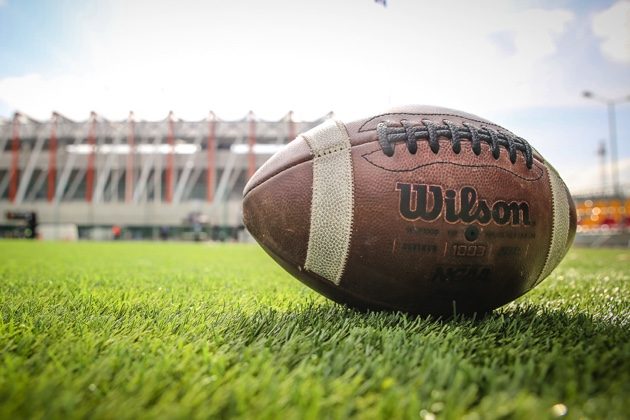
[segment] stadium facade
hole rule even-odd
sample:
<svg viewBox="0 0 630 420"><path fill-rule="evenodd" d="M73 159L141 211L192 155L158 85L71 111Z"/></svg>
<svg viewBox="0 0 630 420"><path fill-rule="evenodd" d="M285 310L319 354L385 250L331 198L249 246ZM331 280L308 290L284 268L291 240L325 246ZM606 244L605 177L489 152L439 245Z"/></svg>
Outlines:
<svg viewBox="0 0 630 420"><path fill-rule="evenodd" d="M300 133L313 127L332 115L328 114L314 121L294 121L291 111L278 121L260 120L251 111L243 119L228 121L218 118L212 113L203 121L187 121L177 119L172 112L162 121L137 121L131 113L125 121L110 121L93 112L86 121L73 121L55 112L48 121L39 121L17 112L12 119L0 119L0 236L22 236L25 229L39 224L42 235L51 238L74 238L110 239L118 234L125 238L147 239L160 237L167 230L171 237L223 239L229 238L242 239L241 210L242 191L248 179L269 156ZM630 246L630 200L627 193L591 194L574 196L578 215L578 242Z"/></svg>
<svg viewBox="0 0 630 420"><path fill-rule="evenodd" d="M6 215L10 212L36 212L40 223L54 225L74 224L87 233L91 229L121 226L131 232L135 230L134 237L156 236L156 229L167 227L173 228L200 221L206 227L235 229L241 225L241 197L246 180L273 152L300 133L318 124L331 114L314 121L294 121L291 112L278 121L267 121L256 118L252 111L241 120L225 121L210 113L207 119L200 121L186 121L178 119L171 113L162 121L137 121L131 113L126 121L110 121L94 113L86 121L73 121L55 112L48 121L38 121L18 112L12 119L0 120L0 225L12 226Z"/></svg>

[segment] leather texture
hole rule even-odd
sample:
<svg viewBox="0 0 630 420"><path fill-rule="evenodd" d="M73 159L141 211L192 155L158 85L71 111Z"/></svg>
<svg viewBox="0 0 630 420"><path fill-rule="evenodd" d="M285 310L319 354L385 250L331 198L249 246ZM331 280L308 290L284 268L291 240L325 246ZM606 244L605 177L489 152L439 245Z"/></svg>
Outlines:
<svg viewBox="0 0 630 420"><path fill-rule="evenodd" d="M302 162L312 159L313 155L309 147L304 138L300 136L289 143L265 162L255 173L245 186L244 196L253 188L279 173Z"/></svg>
<svg viewBox="0 0 630 420"><path fill-rule="evenodd" d="M280 255L292 266L303 268L306 258L310 224L311 188L313 177L313 168L312 161L305 161L288 168L279 175L270 178L249 191L245 196L243 202L243 220L249 231L259 243L264 244L266 248Z"/></svg>
<svg viewBox="0 0 630 420"><path fill-rule="evenodd" d="M395 143L394 156L386 157L379 144L376 129L377 123L401 124L401 119L419 125L424 118L440 124L446 119L456 124L468 123L478 128L484 126L507 132L504 128L476 116L444 108L409 106L346 124L350 139L354 192L351 239L345 269L338 285L304 268L309 238L313 175L312 154L307 155L304 139L300 136L256 173L246 188L243 206L244 223L254 237L273 258L298 279L333 300L361 309L399 310L416 314L449 315L456 313L484 313L511 301L535 286L548 259L554 222L549 170L545 161L536 151L531 169L527 168L524 156L519 152L515 164L510 161L508 151L502 147L496 160L488 144L481 143L481 153L475 154L468 140L462 139L459 154L453 150L451 140L441 136L437 153L431 150L427 141L419 140L417 152L412 155L404 142ZM566 249L572 244L576 224L575 207L567 193L568 202L560 208L568 209L569 231L566 238Z"/></svg>

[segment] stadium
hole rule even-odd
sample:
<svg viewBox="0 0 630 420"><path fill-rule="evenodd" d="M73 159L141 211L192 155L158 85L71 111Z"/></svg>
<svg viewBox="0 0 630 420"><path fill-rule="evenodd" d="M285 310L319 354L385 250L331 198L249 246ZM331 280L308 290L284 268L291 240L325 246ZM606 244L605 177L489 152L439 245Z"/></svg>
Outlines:
<svg viewBox="0 0 630 420"><path fill-rule="evenodd" d="M176 118L172 112L162 121L136 121L132 112L126 121L110 121L93 112L86 121L73 121L54 111L49 121L37 121L17 111L11 120L0 120L0 202L4 211L0 220L0 236L21 238L25 224L8 217L13 214L34 213L39 223L40 238L49 239L145 239L248 240L241 222L241 199L245 183L266 159L295 137L333 116L332 112L314 121L294 121L292 111L277 121L258 120L252 111L240 120L223 121L211 113L204 121L186 121ZM630 200L620 187L607 194L605 186L600 192L574 195L578 218L578 244L589 246L615 246L630 247Z"/></svg>
<svg viewBox="0 0 630 420"><path fill-rule="evenodd" d="M242 192L246 181L269 156L300 133L318 124L331 114L314 121L293 121L292 111L278 121L262 121L251 112L245 118L235 121L223 121L212 114L205 121L185 121L178 119L171 113L162 121L135 121L132 113L127 121L108 121L94 113L85 121L72 121L55 112L48 121L37 121L17 112L13 119L0 121L0 201L4 210L0 230L4 236L20 236L23 223L7 220L7 214L34 212L40 224L39 229L46 239L113 239L112 227L120 227L119 236L125 239L156 239L160 237L160 229L172 238L191 238L196 224L198 238L218 240L243 240L240 211Z"/></svg>
<svg viewBox="0 0 630 420"><path fill-rule="evenodd" d="M423 419L628 419L630 411L630 57L630 0L542 2L538 1L384 0L252 1L0 0L0 419Z"/></svg>

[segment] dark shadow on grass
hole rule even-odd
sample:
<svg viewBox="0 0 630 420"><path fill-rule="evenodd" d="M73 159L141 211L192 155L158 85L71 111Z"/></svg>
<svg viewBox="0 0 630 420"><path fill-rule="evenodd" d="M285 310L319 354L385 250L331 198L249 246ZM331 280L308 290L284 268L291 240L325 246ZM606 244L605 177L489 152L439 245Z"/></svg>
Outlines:
<svg viewBox="0 0 630 420"><path fill-rule="evenodd" d="M347 328L369 328L379 330L385 335L388 331L401 330L408 330L410 334L422 334L427 331L441 330L459 336L460 340L474 342L480 335L484 335L489 339L484 345L492 347L501 347L520 340L525 336L531 337L534 344L541 347L558 346L566 346L567 351L578 344L587 347L604 343L630 343L630 328L626 319L621 315L616 317L602 318L580 311L564 311L536 305L519 305L503 308L480 317L460 315L446 319L428 316L419 316L396 312L362 312L333 303L319 303L310 301L304 304L298 304L282 310L266 307L249 314L233 315L228 323L234 323L231 328L241 329L251 334L248 341L258 339L263 336L285 333L287 328L293 331L302 331L329 328L332 332Z"/></svg>
<svg viewBox="0 0 630 420"><path fill-rule="evenodd" d="M462 387L469 383L476 387L474 398L467 403L470 408L478 405L486 396L497 392L497 378L501 378L501 386L512 387L510 392L524 392L579 404L593 397L608 395L611 386L618 387L627 382L630 360L627 356L630 330L622 316L608 319L596 317L585 312L550 309L540 305L522 304L505 307L480 319L460 316L449 319L441 319L388 312L360 312L331 302L307 301L281 309L263 306L249 313L230 310L222 313L208 329L222 336L224 345L237 354L264 350L273 356L276 365L290 371L302 369L305 365L327 377L340 377L368 365L366 372L377 371L383 364L391 368L389 372L401 384L411 381L421 372L433 372L436 386L446 389L453 384ZM241 359L235 358L232 362L236 365ZM407 365L405 360L417 360Z"/></svg>

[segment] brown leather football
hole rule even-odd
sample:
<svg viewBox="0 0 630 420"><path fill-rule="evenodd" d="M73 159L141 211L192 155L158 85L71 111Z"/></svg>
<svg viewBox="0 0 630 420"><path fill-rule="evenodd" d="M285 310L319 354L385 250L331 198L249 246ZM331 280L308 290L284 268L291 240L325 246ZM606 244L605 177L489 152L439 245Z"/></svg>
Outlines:
<svg viewBox="0 0 630 420"><path fill-rule="evenodd" d="M307 285L333 300L359 309L398 310L411 313L441 315L484 313L509 302L531 289L549 275L565 255L574 238L576 223L575 207L567 188L554 169L528 142L496 124L470 114L449 109L424 106L407 106L349 123L330 119L299 136L267 161L249 181L244 191L243 216L246 227L263 248L284 268Z"/></svg>

